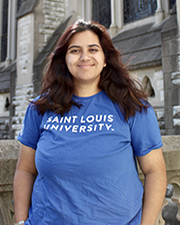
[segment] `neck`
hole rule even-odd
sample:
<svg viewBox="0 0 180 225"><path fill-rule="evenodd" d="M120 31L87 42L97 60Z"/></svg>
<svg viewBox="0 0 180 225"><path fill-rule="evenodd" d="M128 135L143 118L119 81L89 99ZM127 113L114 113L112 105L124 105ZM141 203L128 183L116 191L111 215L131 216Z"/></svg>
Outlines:
<svg viewBox="0 0 180 225"><path fill-rule="evenodd" d="M80 97L87 97L92 96L96 94L102 90L100 88L96 86L97 87L86 85L82 85L84 86L79 85L77 87L76 85L75 95L79 96Z"/></svg>

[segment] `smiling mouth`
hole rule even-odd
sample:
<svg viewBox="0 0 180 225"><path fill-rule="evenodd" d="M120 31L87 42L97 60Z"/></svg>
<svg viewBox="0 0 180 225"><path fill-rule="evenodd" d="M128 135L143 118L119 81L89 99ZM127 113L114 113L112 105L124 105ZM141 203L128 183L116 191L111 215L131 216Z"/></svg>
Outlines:
<svg viewBox="0 0 180 225"><path fill-rule="evenodd" d="M91 67L95 65L93 64L81 64L79 65L78 66L78 67L82 68Z"/></svg>

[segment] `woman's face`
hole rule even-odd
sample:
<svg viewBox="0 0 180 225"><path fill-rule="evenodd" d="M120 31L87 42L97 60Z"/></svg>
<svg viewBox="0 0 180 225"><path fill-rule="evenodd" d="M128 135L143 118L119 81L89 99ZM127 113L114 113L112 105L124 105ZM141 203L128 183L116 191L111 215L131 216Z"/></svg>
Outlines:
<svg viewBox="0 0 180 225"><path fill-rule="evenodd" d="M99 41L99 37L94 33L91 31L84 31L74 35L71 39L67 50L65 59L68 68L73 77L73 81L76 87L84 85L90 85L96 87L97 87L100 79L101 70L102 71L104 66L106 66L104 53Z"/></svg>

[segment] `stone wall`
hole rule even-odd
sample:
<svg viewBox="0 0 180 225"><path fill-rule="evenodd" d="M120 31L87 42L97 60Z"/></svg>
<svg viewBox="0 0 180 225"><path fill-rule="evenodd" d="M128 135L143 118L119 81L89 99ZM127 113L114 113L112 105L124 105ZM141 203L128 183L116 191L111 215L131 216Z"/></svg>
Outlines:
<svg viewBox="0 0 180 225"><path fill-rule="evenodd" d="M178 28L176 12L176 8L174 7L161 33L162 45L162 63L164 79L164 85L165 107L165 124L166 134L169 135L180 134L180 46L179 48L180 44L179 32Z"/></svg>
<svg viewBox="0 0 180 225"><path fill-rule="evenodd" d="M12 201L13 197L13 191L12 193L13 187L13 179L19 150L19 144L17 141L13 140L8 140L6 141L0 141L0 224L3 225L12 225L14 224L13 207Z"/></svg>
<svg viewBox="0 0 180 225"><path fill-rule="evenodd" d="M17 75L15 95L13 98L13 105L15 108L15 114L12 120L12 129L15 134L15 138L16 138L21 128L22 123L28 103L28 100L32 100L35 96L33 82L34 82L33 77L34 73L33 68L34 62L40 53L47 44L48 40L52 35L56 29L61 23L65 18L65 0L51 0L53 1L45 0L38 0L35 5L32 12L28 12L28 14L18 14L18 27L17 56ZM30 4L28 0L26 4Z"/></svg>
<svg viewBox="0 0 180 225"><path fill-rule="evenodd" d="M159 125L161 132L162 135L166 134L165 133L165 127L164 108L164 84L162 67L160 66L155 66L157 67L148 68L144 68L132 71L131 72L131 73L133 76L138 78L142 84L142 86L145 92L148 96L148 100L153 107L156 114ZM145 77L146 79L146 85L145 82Z"/></svg>
<svg viewBox="0 0 180 225"><path fill-rule="evenodd" d="M9 125L9 117L0 117L0 139L9 139L10 138Z"/></svg>
<svg viewBox="0 0 180 225"><path fill-rule="evenodd" d="M40 53L43 49L45 45L46 47L47 42L54 32L55 30L65 18L65 1L63 0L55 0L51 1L47 0L44 0L42 1L43 5L43 11L42 9L43 20L40 24L39 22L39 34L43 34L43 41L39 43L39 51Z"/></svg>
<svg viewBox="0 0 180 225"><path fill-rule="evenodd" d="M14 217L12 200L13 198L13 180L16 164L18 158L19 148L19 143L15 140L2 140L0 143L0 225L13 225ZM179 210L177 216L180 222L180 136L162 136L164 146L163 147L163 151L166 164L167 175L168 179L168 184L172 184L174 188L174 193L171 199L174 202L179 206ZM160 212L156 225L165 225ZM140 179L144 182L144 177L139 170ZM163 207L169 202L165 199Z"/></svg>
<svg viewBox="0 0 180 225"><path fill-rule="evenodd" d="M17 86L16 89L16 96L14 97L13 104L16 108L15 114L13 118L12 125L12 130L16 131L15 132L15 138L18 136L19 132L21 129L22 124L26 111L27 108L29 104L29 101L33 99L34 98L33 91L33 85L31 84L26 84L28 85Z"/></svg>
<svg viewBox="0 0 180 225"><path fill-rule="evenodd" d="M8 139L10 138L9 129L9 104L8 106L9 100L10 98L9 93L1 93L0 96L0 116L1 114L0 119L0 139ZM7 98L8 99L7 106L6 104Z"/></svg>

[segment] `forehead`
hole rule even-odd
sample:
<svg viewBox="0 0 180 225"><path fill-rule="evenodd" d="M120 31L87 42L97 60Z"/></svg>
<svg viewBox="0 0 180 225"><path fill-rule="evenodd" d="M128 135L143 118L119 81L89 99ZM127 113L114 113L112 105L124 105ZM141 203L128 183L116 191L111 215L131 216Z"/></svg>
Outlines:
<svg viewBox="0 0 180 225"><path fill-rule="evenodd" d="M95 43L100 45L100 43L98 35L97 35L93 32L88 30L86 31L80 32L73 35L69 42L69 45L75 44L80 45L86 45L93 44Z"/></svg>

